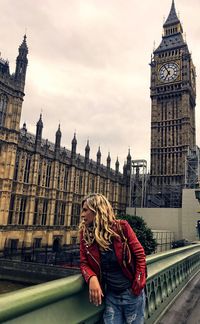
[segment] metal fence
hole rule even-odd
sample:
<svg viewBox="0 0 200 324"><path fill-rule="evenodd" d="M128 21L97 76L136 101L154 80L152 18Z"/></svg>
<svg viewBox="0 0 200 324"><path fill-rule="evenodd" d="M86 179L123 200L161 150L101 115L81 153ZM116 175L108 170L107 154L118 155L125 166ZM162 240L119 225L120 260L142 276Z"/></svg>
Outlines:
<svg viewBox="0 0 200 324"><path fill-rule="evenodd" d="M0 253L0 258L12 260L16 260L24 262L32 262L46 264L63 266L64 267L72 267L79 268L79 245L75 244L68 245L61 248L55 251L52 246L47 245L39 248L33 247L35 246L30 247L26 247L26 244L23 244L20 248L14 249L10 247L5 247Z"/></svg>

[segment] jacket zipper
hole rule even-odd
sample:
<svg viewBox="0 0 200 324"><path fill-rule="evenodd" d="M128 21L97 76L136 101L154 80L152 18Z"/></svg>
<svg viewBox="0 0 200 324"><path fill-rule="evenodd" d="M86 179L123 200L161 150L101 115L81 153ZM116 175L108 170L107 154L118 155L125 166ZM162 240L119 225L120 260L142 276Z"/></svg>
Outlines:
<svg viewBox="0 0 200 324"><path fill-rule="evenodd" d="M102 280L101 268L99 263L98 262L91 253L87 250L87 255L88 253L98 266L99 267L100 277L100 281L102 281L101 278Z"/></svg>

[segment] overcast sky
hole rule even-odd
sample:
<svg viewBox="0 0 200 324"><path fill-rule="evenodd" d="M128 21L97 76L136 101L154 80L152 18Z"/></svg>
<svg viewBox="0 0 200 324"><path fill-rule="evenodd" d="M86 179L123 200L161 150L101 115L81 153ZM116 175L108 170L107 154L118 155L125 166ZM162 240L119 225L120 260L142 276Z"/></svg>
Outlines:
<svg viewBox="0 0 200 324"><path fill-rule="evenodd" d="M105 163L109 150L111 155L111 163L113 168L118 155L121 169L130 146L132 159L147 159L149 169L150 155L150 127L151 105L149 88L150 84L150 69L149 65L154 42L156 48L161 42L163 19L168 17L172 0L56 0L1 0L0 41L0 50L2 58L9 60L11 72L14 72L18 48L26 31L29 50L27 75L25 92L26 94L23 106L21 124L26 121L28 131L35 133L36 123L42 110L44 124L43 133L44 138L54 142L55 134L60 122L62 134L62 146L70 149L74 131L77 135L77 152L84 154L87 138L90 142L90 157L96 160L96 153L100 144L102 155L102 162ZM200 0L176 0L175 4L181 20L189 48L192 53L193 61L197 70L197 104L196 111L197 145L200 145L199 135L200 131L199 94L200 83L199 79L200 71Z"/></svg>

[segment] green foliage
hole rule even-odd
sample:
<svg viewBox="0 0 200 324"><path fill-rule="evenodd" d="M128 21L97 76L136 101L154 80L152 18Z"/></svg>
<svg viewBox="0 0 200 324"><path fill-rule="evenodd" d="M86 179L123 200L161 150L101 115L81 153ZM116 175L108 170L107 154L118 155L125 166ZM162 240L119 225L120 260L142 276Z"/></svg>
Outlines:
<svg viewBox="0 0 200 324"><path fill-rule="evenodd" d="M155 239L153 238L153 234L151 230L147 225L144 220L140 217L138 216L124 215L119 217L122 219L127 220L127 221L132 228L136 234L137 237L144 249L147 256L148 255L154 253L156 249L157 244Z"/></svg>

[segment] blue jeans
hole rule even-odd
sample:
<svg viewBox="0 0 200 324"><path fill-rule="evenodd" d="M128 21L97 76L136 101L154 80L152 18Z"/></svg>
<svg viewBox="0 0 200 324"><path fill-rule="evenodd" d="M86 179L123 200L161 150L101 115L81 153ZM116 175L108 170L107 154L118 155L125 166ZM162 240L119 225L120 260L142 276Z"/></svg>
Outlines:
<svg viewBox="0 0 200 324"><path fill-rule="evenodd" d="M104 323L107 324L143 324L144 322L145 297L144 289L138 297L133 294L131 289L127 289L121 293L116 293L109 291L106 293L105 306L105 310L103 315Z"/></svg>

